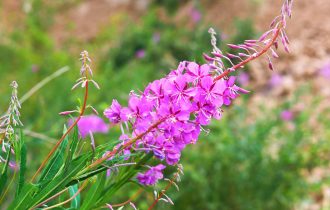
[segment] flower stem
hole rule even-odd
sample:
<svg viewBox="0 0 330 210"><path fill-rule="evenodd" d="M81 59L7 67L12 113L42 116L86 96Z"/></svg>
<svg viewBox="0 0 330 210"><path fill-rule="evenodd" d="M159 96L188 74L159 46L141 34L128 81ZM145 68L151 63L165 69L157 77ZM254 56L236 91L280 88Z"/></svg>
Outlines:
<svg viewBox="0 0 330 210"><path fill-rule="evenodd" d="M52 209L63 205L69 202L79 195L81 191L85 188L88 182L86 182L89 180L84 181L82 185L73 196L66 200L62 202L46 208L43 209L45 210Z"/></svg>
<svg viewBox="0 0 330 210"><path fill-rule="evenodd" d="M269 43L260 51L254 55L233 66L225 71L214 79L214 83L215 82L221 79L226 76L231 72L236 70L241 67L253 60L261 56L269 50L276 41L278 37L280 34L281 27L278 27L275 32L273 37Z"/></svg>
<svg viewBox="0 0 330 210"><path fill-rule="evenodd" d="M139 189L133 196L126 201L118 204L116 204L110 205L113 207L120 207L130 203L131 202L136 198L144 191L143 189Z"/></svg>
<svg viewBox="0 0 330 210"><path fill-rule="evenodd" d="M127 148L147 134L157 127L169 117L164 117L152 125L144 132L138 135L127 142L121 147L117 149L117 148L114 149L101 158L97 160L90 165L84 170L83 169L82 173L97 166L101 164L108 159L119 152Z"/></svg>
<svg viewBox="0 0 330 210"><path fill-rule="evenodd" d="M67 130L62 136L56 144L49 153L40 166L36 172L33 176L31 180L32 183L41 171L46 164L50 158L52 156L63 141L65 138L77 124L84 114L86 108L88 95L88 80L86 80L85 91L83 106L82 107L79 115L72 125L67 129Z"/></svg>
<svg viewBox="0 0 330 210"><path fill-rule="evenodd" d="M174 176L167 185L164 190L162 190L156 199L148 209L148 210L152 210L154 208L161 198L165 193L173 184L174 180L178 177L179 173L179 172L174 175Z"/></svg>
<svg viewBox="0 0 330 210"><path fill-rule="evenodd" d="M0 145L5 138L5 133L3 134L2 135L0 139Z"/></svg>
<svg viewBox="0 0 330 210"><path fill-rule="evenodd" d="M52 200L68 190L68 188L67 188L63 189L63 190L59 192L47 199L38 204L32 208L30 209L32 210L40 206L41 206L46 203Z"/></svg>

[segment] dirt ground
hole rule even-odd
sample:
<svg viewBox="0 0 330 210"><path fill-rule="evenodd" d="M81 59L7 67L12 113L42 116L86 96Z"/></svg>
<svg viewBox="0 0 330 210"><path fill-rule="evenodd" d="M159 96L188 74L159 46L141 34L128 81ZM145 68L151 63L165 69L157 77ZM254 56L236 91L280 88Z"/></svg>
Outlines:
<svg viewBox="0 0 330 210"><path fill-rule="evenodd" d="M314 0L311 4L310 0L295 1L292 20L288 24L288 34L291 41L291 54L286 54L282 49L280 54L281 58L274 62L276 69L275 74L280 75L283 82L276 87L273 87L271 91L261 91L276 98L281 98L292 95L301 85L307 82L311 82L314 91L329 99L330 95L330 86L326 85L330 78L323 78L319 75L320 69L330 62L330 16L326 14L330 9L330 5L328 0ZM120 14L128 17L124 21L138 20L140 16L144 14L151 0L91 0L84 1L66 10L62 13L56 16L54 25L51 30L53 36L57 43L61 43L69 37L74 36L79 39L86 41L94 38L103 27ZM260 32L265 31L272 20L279 12L281 1L263 0L256 8L254 1L238 0L233 1L229 0L212 1L208 0L201 0L204 10L205 15L204 19L206 23L221 28L226 32L231 33L232 29L231 24L234 18L252 17L255 21ZM274 73L267 71L267 63L263 60L259 60L252 63L251 85L255 89L266 89L270 78ZM180 9L174 20L181 21L190 16L190 13L193 6L193 1L188 1ZM75 27L70 27L70 23Z"/></svg>

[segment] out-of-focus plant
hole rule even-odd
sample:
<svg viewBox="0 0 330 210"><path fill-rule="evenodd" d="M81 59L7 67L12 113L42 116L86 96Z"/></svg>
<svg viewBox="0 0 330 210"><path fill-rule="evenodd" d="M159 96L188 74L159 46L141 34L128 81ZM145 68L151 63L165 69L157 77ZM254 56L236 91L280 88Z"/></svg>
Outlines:
<svg viewBox="0 0 330 210"><path fill-rule="evenodd" d="M119 40L110 48L108 53L103 56L98 68L102 70L104 77L98 77L99 83L113 90L111 94L103 94L102 97L109 100L114 96L119 97L118 101L123 101L127 98L122 94L130 91L134 86L134 89L141 89L145 83L145 78L154 79L158 78L168 72L168 69L174 68L177 63L183 60L193 60L199 63L203 62L203 58L202 53L210 50L209 39L209 35L206 28L203 24L199 24L192 28L184 28L170 21L163 21L158 18L156 11L150 10L147 15L143 17L140 25L129 25ZM241 20L236 23L237 32L233 37L222 41L222 33L218 32L218 39L220 44L220 48L228 51L228 47L224 44L231 41L237 43L245 42L243 40L256 36L251 22ZM131 80L130 87L121 81L126 79ZM107 78L111 78L111 83L109 83ZM229 49L233 53L236 51Z"/></svg>
<svg viewBox="0 0 330 210"><path fill-rule="evenodd" d="M318 137L318 133L308 125L308 120L314 110L306 109L299 112L283 111L284 107L265 111L263 116L258 117L253 124L245 123L249 117L246 108L235 106L221 121L212 123L210 127L211 131L209 135L201 137L204 141L200 143L199 147L184 152L185 178L182 182L180 192L173 194L173 200L175 204L171 209L216 209L225 210L233 209L256 210L267 209L271 210L296 208L297 204L305 200L313 201L312 195L322 191L322 184L326 184L326 177L320 177L316 182L308 182L307 177L312 175L313 170L317 168L327 169L329 161L329 133L324 133ZM330 126L328 122L321 122L325 127ZM283 112L288 115L283 118ZM163 209L169 209L165 205Z"/></svg>
<svg viewBox="0 0 330 210"><path fill-rule="evenodd" d="M97 146L93 133L104 131L97 126L80 123L88 109L97 114L99 113L87 102L91 85L99 89L99 85L93 80L93 72L90 65L91 61L86 50L81 53L82 66L80 72L81 76L76 82L72 89L83 88L84 92L83 100L76 110L62 112L59 114L70 117L61 137L52 148L30 180L26 180L24 174L26 167L22 154L24 145L23 136L15 133L15 129L7 129L11 125L17 126L19 113L15 111L18 107L16 89L18 85L13 85L14 89L12 100L8 113L2 118L2 125L7 127L3 132L2 143L7 144L6 157L2 166L2 189L16 188L16 196L7 209L46 209L63 208L72 209L113 208L117 207L122 208L128 204L135 208L133 197L120 204L113 204L112 199L122 187L129 185L137 185L140 189L135 197L145 191L153 191L155 198L148 209L153 209L160 200L172 204L172 200L166 193L171 186L176 186L183 172L182 166L179 162L182 151L187 145L196 143L201 132L208 132L206 126L210 124L212 119L221 119L223 112L223 107L228 105L242 93L246 95L247 91L235 85L235 76L228 76L233 72L243 67L249 62L262 56L266 56L270 69L273 69L271 56L277 58L276 50L280 42L288 52L288 41L285 31L287 17L291 17L292 1L287 0L283 3L281 14L272 22L270 30L265 33L257 40L247 40L240 44L228 44L231 49L238 50L238 54L224 53L217 45L216 32L210 28L212 50L210 54L204 54L205 63L200 65L194 62L183 61L176 69L171 71L166 77L151 83L142 91L130 93L127 107L122 106L114 99L111 106L105 110L104 114L114 126L119 126L122 132L119 138ZM15 179L16 170L11 177L11 182L7 184L8 166L11 160L16 160L20 173L19 181ZM154 190L154 186L162 180L168 183L164 189ZM85 144L80 139L85 136L89 134L90 144ZM164 169L174 171L165 178L163 173ZM1 194L1 201L6 198L8 189ZM144 57L143 52L139 51L137 57ZM92 122L102 126L103 124L93 120ZM11 159L10 154L14 154L15 159ZM86 191L81 201L81 195ZM68 190L69 196L64 195Z"/></svg>

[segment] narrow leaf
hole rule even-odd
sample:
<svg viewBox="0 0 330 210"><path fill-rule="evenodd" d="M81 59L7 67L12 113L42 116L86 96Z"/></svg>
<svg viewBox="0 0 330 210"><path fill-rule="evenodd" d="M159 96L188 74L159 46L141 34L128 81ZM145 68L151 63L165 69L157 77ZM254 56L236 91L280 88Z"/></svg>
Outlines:
<svg viewBox="0 0 330 210"><path fill-rule="evenodd" d="M18 185L16 195L20 195L19 194L21 190L24 185L25 181L26 161L26 146L24 140L24 138L21 131L20 139L21 143L20 154L20 161L19 178Z"/></svg>
<svg viewBox="0 0 330 210"><path fill-rule="evenodd" d="M64 158L66 149L68 142L68 135L63 141L56 152L55 153L53 157L46 166L41 175L38 183L44 183L54 178L54 176L58 173L64 162ZM64 126L63 134L64 133L68 130L67 129L66 126Z"/></svg>
<svg viewBox="0 0 330 210"><path fill-rule="evenodd" d="M27 184L25 184L21 190L21 192L15 199L8 208L8 210L13 210L26 209L27 205L31 200L32 199L34 194L37 192L38 188L37 186L29 183Z"/></svg>
<svg viewBox="0 0 330 210"><path fill-rule="evenodd" d="M25 206L26 207L32 207L38 204L50 196L63 189L70 183L76 174L84 168L92 156L88 155L84 155L74 159L66 171L62 171L62 173L58 175L54 178L45 186L31 199L30 203Z"/></svg>
<svg viewBox="0 0 330 210"><path fill-rule="evenodd" d="M84 200L80 209L83 210L87 210L92 209L93 205L95 205L96 201L103 195L102 192L104 188L106 179L106 177L105 173L104 173L97 177L96 181L88 191L86 195L86 199Z"/></svg>
<svg viewBox="0 0 330 210"><path fill-rule="evenodd" d="M11 150L10 147L7 151L6 160L5 166L4 164L1 174L0 181L0 195L1 195L3 190L4 190L8 177L7 172L10 159Z"/></svg>
<svg viewBox="0 0 330 210"><path fill-rule="evenodd" d="M79 143L79 133L78 128L79 127L75 126L69 150L66 160L65 167L65 171L69 165L74 157L74 155L76 151L77 147Z"/></svg>
<svg viewBox="0 0 330 210"><path fill-rule="evenodd" d="M80 192L79 194L75 196L71 202L71 208L76 208L77 210L80 206L80 202L81 198L80 197ZM73 197L78 191L78 184L76 184L74 185L69 187L69 191L70 197Z"/></svg>

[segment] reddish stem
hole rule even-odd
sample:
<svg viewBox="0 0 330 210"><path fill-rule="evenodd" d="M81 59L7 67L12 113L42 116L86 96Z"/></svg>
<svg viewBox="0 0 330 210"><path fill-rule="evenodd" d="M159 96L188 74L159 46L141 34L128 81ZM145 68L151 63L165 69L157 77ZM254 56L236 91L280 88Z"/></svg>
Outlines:
<svg viewBox="0 0 330 210"><path fill-rule="evenodd" d="M98 165L102 164L104 161L121 151L127 148L137 141L150 132L159 125L167 119L166 117L165 117L155 123L148 128L147 131L144 132L140 134L134 138L128 141L121 147L117 149L118 148L116 148L110 152L106 154L106 155L99 159L94 162L86 168L87 170L93 168Z"/></svg>
<svg viewBox="0 0 330 210"><path fill-rule="evenodd" d="M46 164L50 158L54 153L65 138L77 124L82 117L85 111L87 103L88 93L88 80L86 80L85 88L85 92L83 105L79 115L75 121L74 122L62 136L56 144L48 154L36 172L33 176L31 180L32 183L41 171Z"/></svg>
<svg viewBox="0 0 330 210"><path fill-rule="evenodd" d="M179 173L178 171L170 181L167 186L166 186L164 190L161 191L157 198L148 209L148 210L152 210L154 208L161 198L165 193L173 184L174 181L177 177Z"/></svg>
<svg viewBox="0 0 330 210"><path fill-rule="evenodd" d="M97 160L87 167L86 170L93 168L101 164L109 158L121 151L127 148L140 139L155 128L160 124L166 120L166 118L163 118L148 128L148 130L140 134L134 138L127 142L121 147L117 149L118 148L116 148L103 157ZM214 81L215 82L226 76L231 72L243 66L249 62L261 56L269 50L276 41L279 35L281 29L280 27L276 29L276 30L273 37L269 43L259 52L243 61L229 68L220 75L215 78Z"/></svg>
<svg viewBox="0 0 330 210"><path fill-rule="evenodd" d="M220 75L215 78L214 81L215 82L221 79L226 76L231 72L236 70L241 67L253 60L261 56L269 50L276 41L279 35L281 28L279 28L281 27L277 28L271 41L259 52L254 55L255 56L250 56L250 57L235 65L225 71Z"/></svg>
<svg viewBox="0 0 330 210"><path fill-rule="evenodd" d="M0 139L0 144L1 144L5 137L5 135L4 133Z"/></svg>
<svg viewBox="0 0 330 210"><path fill-rule="evenodd" d="M272 39L261 51L241 62L228 69L214 79L214 83L215 82L226 76L231 72L243 66L249 62L259 57L268 51L278 38L280 32L280 28L276 29L276 30ZM124 144L120 149L115 149L103 157L97 160L89 166L88 165L87 169L95 168L94 167L102 163L106 160L124 149L125 149L141 138L155 128L161 123L165 120L165 118L161 120L152 125L148 130L132 139Z"/></svg>
<svg viewBox="0 0 330 210"><path fill-rule="evenodd" d="M89 180L85 180L82 185L73 196L66 200L60 203L56 204L55 205L44 208L46 210L52 209L63 205L69 202L79 195L82 190L87 186L88 182L87 181Z"/></svg>
<svg viewBox="0 0 330 210"><path fill-rule="evenodd" d="M47 199L38 204L32 208L32 210L40 206L41 206L46 203L54 199L59 196L63 193L69 189L67 188L63 189L63 190L59 192Z"/></svg>
<svg viewBox="0 0 330 210"><path fill-rule="evenodd" d="M113 207L120 207L130 203L130 202L139 196L143 191L143 189L139 189L131 198L124 202L117 204L110 205Z"/></svg>

